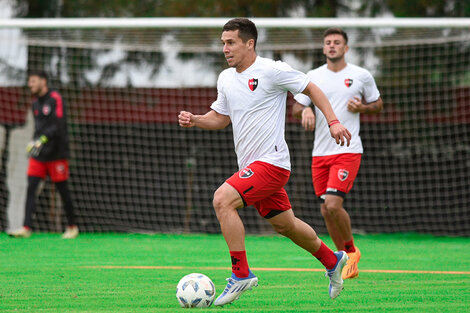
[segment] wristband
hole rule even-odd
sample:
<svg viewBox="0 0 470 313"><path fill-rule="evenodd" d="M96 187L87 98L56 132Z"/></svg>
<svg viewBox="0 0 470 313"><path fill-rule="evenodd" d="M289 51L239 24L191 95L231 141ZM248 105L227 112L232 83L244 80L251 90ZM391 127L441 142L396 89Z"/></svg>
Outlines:
<svg viewBox="0 0 470 313"><path fill-rule="evenodd" d="M335 124L340 123L339 120L335 119L336 120L333 120L328 123L328 127L330 127Z"/></svg>

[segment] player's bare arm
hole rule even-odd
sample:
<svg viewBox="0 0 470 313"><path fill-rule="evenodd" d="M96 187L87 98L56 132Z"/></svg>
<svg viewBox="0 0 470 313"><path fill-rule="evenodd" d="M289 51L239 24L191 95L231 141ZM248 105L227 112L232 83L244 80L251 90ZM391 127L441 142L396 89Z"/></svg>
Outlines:
<svg viewBox="0 0 470 313"><path fill-rule="evenodd" d="M321 89L314 84L310 82L302 93L310 97L311 101L319 108L324 115L330 128L330 132L331 136L335 139L336 143L342 146L346 143L349 147L351 138L351 134L338 120L334 112L328 99Z"/></svg>
<svg viewBox="0 0 470 313"><path fill-rule="evenodd" d="M378 100L368 103L363 103L361 98L357 97L353 97L355 98L349 100L347 104L348 108L348 111L355 113L374 114L380 113L382 111L383 107L383 102L380 96Z"/></svg>
<svg viewBox="0 0 470 313"><path fill-rule="evenodd" d="M203 129L212 130L222 129L229 125L231 121L229 116L218 113L212 110L203 115L195 115L190 112L185 111L181 111L178 117L179 123L180 126L186 128L194 127L198 127Z"/></svg>
<svg viewBox="0 0 470 313"><path fill-rule="evenodd" d="M296 101L293 106L292 113L293 117L299 119L301 119L301 124L303 128L307 131L313 131L315 128L315 114L314 112L310 106L305 106L301 104Z"/></svg>

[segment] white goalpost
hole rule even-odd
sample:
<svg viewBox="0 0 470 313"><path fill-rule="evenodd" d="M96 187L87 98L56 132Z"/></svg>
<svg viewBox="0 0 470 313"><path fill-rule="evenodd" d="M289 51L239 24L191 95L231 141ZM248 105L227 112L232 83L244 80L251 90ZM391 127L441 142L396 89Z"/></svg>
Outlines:
<svg viewBox="0 0 470 313"><path fill-rule="evenodd" d="M203 114L215 99L217 75L227 66L221 51L220 38L221 28L230 18L59 18L54 19L0 19L0 125L0 145L5 160L0 178L0 228L7 228L6 215L12 228L21 224L26 186L26 157L24 147L32 135L32 122L28 117L31 99L25 87L27 72L33 69L44 69L50 74L50 83L62 93L67 105L72 154L70 185L81 231L219 232L218 224L211 207L213 190L237 169L230 129L214 132L180 129L176 122L177 113L183 109ZM326 62L322 53L322 34L327 27L342 27L350 37L347 61L366 68L373 73L385 104L384 112L377 116L361 116L361 134L365 149L361 170L354 187L345 202L358 231L373 232L413 231L439 234L470 235L470 186L468 182L470 147L470 18L252 18L259 30L257 49L259 55L285 61L298 70L305 72ZM286 188L296 213L322 233L326 231L311 184L309 161L313 134L304 132L296 121L288 116L286 128L286 138L291 149L292 177ZM39 199L34 229L53 232L58 221L51 218L50 184L47 180ZM249 233L267 232L266 223L251 209L240 210ZM288 97L288 109L293 100Z"/></svg>
<svg viewBox="0 0 470 313"><path fill-rule="evenodd" d="M52 19L28 18L16 18L14 19L0 19L0 28L25 28L60 29L70 28L74 29L105 28L126 29L173 28L220 28L231 18L56 18ZM322 28L333 27L356 28L378 28L382 27L405 28L468 28L470 25L470 18L389 18L383 17L381 18L250 18L259 28Z"/></svg>

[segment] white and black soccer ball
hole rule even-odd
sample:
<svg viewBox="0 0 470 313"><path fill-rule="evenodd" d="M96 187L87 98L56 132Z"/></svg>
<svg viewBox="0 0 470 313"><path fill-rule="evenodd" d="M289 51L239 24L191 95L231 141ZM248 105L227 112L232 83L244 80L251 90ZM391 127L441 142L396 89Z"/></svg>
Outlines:
<svg viewBox="0 0 470 313"><path fill-rule="evenodd" d="M213 283L210 278L203 274L197 273L192 273L183 277L179 282L176 288L176 297L178 301L183 308L191 308L195 307L200 308L209 307L213 303L215 296L215 287Z"/></svg>

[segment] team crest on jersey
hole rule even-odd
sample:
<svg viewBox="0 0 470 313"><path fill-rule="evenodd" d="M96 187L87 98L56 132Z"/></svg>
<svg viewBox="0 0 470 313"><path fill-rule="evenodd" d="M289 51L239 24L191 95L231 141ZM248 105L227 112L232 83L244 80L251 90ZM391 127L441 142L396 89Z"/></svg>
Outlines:
<svg viewBox="0 0 470 313"><path fill-rule="evenodd" d="M353 84L353 80L348 78L344 80L344 82L347 88L348 86L348 88Z"/></svg>
<svg viewBox="0 0 470 313"><path fill-rule="evenodd" d="M249 79L248 84L249 87L251 91L253 91L257 88L258 84L258 79L252 78L253 79Z"/></svg>
<svg viewBox="0 0 470 313"><path fill-rule="evenodd" d="M246 168L239 171L239 177L242 178L248 178L254 175L254 173L250 168Z"/></svg>
<svg viewBox="0 0 470 313"><path fill-rule="evenodd" d="M51 111L51 107L48 105L44 105L42 109L43 114L45 115L49 115Z"/></svg>
<svg viewBox="0 0 470 313"><path fill-rule="evenodd" d="M349 171L348 171L344 169L339 169L338 172L338 177L340 181L345 181L349 175Z"/></svg>

